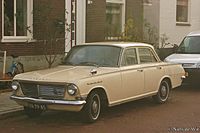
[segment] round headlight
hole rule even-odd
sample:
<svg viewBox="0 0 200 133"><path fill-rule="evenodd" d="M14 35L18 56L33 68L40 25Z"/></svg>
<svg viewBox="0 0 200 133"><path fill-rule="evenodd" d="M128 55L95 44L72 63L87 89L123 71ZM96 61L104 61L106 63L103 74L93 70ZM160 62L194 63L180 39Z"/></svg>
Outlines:
<svg viewBox="0 0 200 133"><path fill-rule="evenodd" d="M17 81L13 81L11 85L11 87L13 90L17 90L19 87L19 83Z"/></svg>
<svg viewBox="0 0 200 133"><path fill-rule="evenodd" d="M72 84L71 84L67 86L67 90L68 94L72 96L75 95L78 90L78 87L76 85Z"/></svg>

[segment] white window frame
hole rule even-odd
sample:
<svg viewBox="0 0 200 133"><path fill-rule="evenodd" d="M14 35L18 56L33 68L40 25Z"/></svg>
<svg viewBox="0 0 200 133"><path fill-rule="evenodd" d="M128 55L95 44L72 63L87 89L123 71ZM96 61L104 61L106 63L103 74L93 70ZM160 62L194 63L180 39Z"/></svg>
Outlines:
<svg viewBox="0 0 200 133"><path fill-rule="evenodd" d="M77 10L78 8L77 13L77 18L76 18L77 20L77 24L76 27L77 25L76 29L77 27L76 32L76 43L77 45L82 44L86 42L86 0L77 0Z"/></svg>
<svg viewBox="0 0 200 133"><path fill-rule="evenodd" d="M191 0L188 0L188 15L187 22L180 22L176 21L176 24L179 25L184 25L182 26L187 25L185 26L189 25L190 25L191 19ZM177 10L177 4L178 0L176 0L176 12ZM177 13L175 14L177 15ZM176 16L176 17L177 17L178 16Z"/></svg>
<svg viewBox="0 0 200 133"><path fill-rule="evenodd" d="M30 28L31 34L28 30L27 32L27 36L15 36L17 35L11 36L4 36L4 0L2 0L2 38L1 42L24 42L31 41L33 38L33 0L27 0L27 25L31 27ZM16 15L16 4L17 0L14 0L14 12ZM16 30L16 16L14 19L14 30Z"/></svg>
<svg viewBox="0 0 200 133"><path fill-rule="evenodd" d="M121 31L123 34L125 26L125 21L126 17L125 19L126 13L126 0L106 0L106 3L119 4L123 5L122 6L122 28L121 26L122 31ZM107 40L112 40L116 38L114 37L112 37Z"/></svg>
<svg viewBox="0 0 200 133"><path fill-rule="evenodd" d="M65 27L65 53L68 53L71 48L71 46L74 46L76 42L77 45L85 43L86 39L86 0L77 0L77 8L78 10L76 12L76 39L75 41L77 42L72 41L72 45L71 42L71 32L74 32L70 30L70 32L66 29L69 27ZM66 21L70 26L71 24L71 14L72 16L71 9L72 9L71 4L71 0L65 0L65 9L67 12L66 11L65 16Z"/></svg>

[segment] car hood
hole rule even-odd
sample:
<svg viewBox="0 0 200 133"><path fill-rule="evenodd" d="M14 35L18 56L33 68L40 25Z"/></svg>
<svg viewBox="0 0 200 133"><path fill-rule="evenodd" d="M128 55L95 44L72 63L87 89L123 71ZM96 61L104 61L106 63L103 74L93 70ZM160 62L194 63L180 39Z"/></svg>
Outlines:
<svg viewBox="0 0 200 133"><path fill-rule="evenodd" d="M105 68L99 68L92 66L59 66L54 68L41 70L31 72L23 73L15 76L14 79L15 80L31 81L48 82L57 82L73 83L77 81L78 80L86 78L90 78L96 76L114 71L118 70L116 69L118 68L113 69ZM96 71L97 69L97 74L91 74L91 71L95 69Z"/></svg>
<svg viewBox="0 0 200 133"><path fill-rule="evenodd" d="M175 63L181 63L179 64L190 63L195 64L200 63L200 54L173 54L169 56L165 59L165 61Z"/></svg>

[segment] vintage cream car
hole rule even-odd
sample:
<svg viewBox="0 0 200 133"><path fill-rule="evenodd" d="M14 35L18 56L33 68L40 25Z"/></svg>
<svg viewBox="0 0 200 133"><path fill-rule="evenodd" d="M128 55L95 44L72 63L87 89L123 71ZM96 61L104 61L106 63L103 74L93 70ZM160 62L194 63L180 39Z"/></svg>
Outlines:
<svg viewBox="0 0 200 133"><path fill-rule="evenodd" d="M152 96L155 101L159 103L163 103L167 101L171 89L180 86L185 73L181 65L162 62L159 58L151 45L140 43L116 43L112 42L108 43L101 42L97 43L91 43L73 47L64 60L62 65L51 69L42 70L20 74L14 77L12 87L15 93L10 97L19 104L24 106L24 110L27 115L31 117L38 116L43 111L47 109L52 110L80 111L83 115L85 121L92 122L97 120L103 107L108 106L109 107L142 98Z"/></svg>

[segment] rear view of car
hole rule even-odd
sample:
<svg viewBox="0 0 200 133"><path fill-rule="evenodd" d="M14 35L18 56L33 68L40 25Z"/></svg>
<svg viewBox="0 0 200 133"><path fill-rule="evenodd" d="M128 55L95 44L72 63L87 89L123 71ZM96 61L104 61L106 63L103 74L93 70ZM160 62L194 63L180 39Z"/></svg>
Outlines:
<svg viewBox="0 0 200 133"><path fill-rule="evenodd" d="M189 34L184 38L177 50L176 53L169 56L164 60L168 62L169 62L182 64L183 67L188 74L188 76L187 81L191 82L195 82L200 76L200 31L196 31Z"/></svg>

